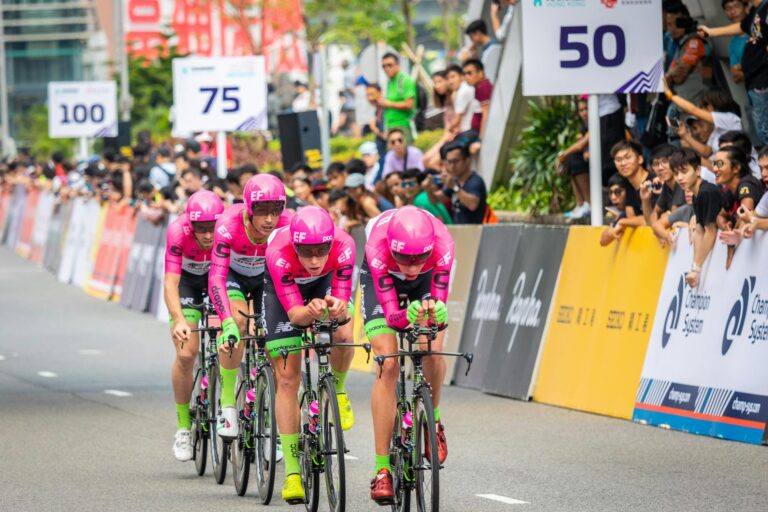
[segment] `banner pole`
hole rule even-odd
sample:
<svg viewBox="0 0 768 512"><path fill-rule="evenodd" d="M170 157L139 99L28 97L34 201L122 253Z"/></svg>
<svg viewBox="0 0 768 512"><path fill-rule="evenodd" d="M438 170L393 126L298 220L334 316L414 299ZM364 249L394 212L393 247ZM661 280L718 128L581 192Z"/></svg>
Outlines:
<svg viewBox="0 0 768 512"><path fill-rule="evenodd" d="M602 226L603 216L602 170L601 151L601 139L598 95L590 94L588 101L589 159L591 223L592 226Z"/></svg>
<svg viewBox="0 0 768 512"><path fill-rule="evenodd" d="M227 162L226 158L227 142L227 133L224 131L219 131L216 136L217 160L217 173L220 179L226 179L227 175Z"/></svg>
<svg viewBox="0 0 768 512"><path fill-rule="evenodd" d="M88 143L87 138L81 137L79 140L79 159L85 162L88 158Z"/></svg>

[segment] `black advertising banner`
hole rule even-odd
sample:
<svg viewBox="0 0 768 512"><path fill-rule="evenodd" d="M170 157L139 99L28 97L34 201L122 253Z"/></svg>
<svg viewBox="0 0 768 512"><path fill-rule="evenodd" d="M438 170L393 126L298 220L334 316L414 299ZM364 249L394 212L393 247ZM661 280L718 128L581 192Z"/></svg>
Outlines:
<svg viewBox="0 0 768 512"><path fill-rule="evenodd" d="M143 217L139 216L133 241L129 255L120 303L131 309L141 312L147 310L152 283L152 278L159 241L164 226L153 224Z"/></svg>
<svg viewBox="0 0 768 512"><path fill-rule="evenodd" d="M483 383L483 390L487 392L526 400L530 398L531 383L557 281L568 233L567 228L542 226L525 226L518 249L511 267L511 274L506 288L501 291L502 299L501 316L494 336L492 352Z"/></svg>
<svg viewBox="0 0 768 512"><path fill-rule="evenodd" d="M465 364L457 364L454 381L457 385L478 389L482 388L492 355L492 349L498 324L503 320L501 310L505 290L507 290L515 257L523 229L522 225L491 225L483 227L480 245L471 286L459 351L475 353L471 372L467 376L463 375L466 368Z"/></svg>

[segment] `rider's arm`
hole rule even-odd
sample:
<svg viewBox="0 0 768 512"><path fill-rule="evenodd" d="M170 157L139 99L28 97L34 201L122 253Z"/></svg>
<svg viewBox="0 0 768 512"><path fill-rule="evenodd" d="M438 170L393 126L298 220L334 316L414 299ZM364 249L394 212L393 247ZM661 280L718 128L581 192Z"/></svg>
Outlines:
<svg viewBox="0 0 768 512"><path fill-rule="evenodd" d="M184 233L180 221L175 221L169 226L166 239L165 262L164 293L164 297L170 316L176 324L184 320L180 299L179 286L182 268L182 249L184 238Z"/></svg>
<svg viewBox="0 0 768 512"><path fill-rule="evenodd" d="M382 307L385 319L388 326L398 329L404 329L408 327L407 310L403 309L399 309L399 303L393 279L389 273L387 263L389 256L385 251L380 251L374 247L366 246L366 256L369 263L369 267L374 285L376 295Z"/></svg>
<svg viewBox="0 0 768 512"><path fill-rule="evenodd" d="M454 262L455 253L454 242L452 237L445 226L440 222L436 220L433 223L437 235L435 245L434 252L437 258L432 275L431 290L431 294L433 299L441 301L445 303L448 297L450 277L450 273Z"/></svg>
<svg viewBox="0 0 768 512"><path fill-rule="evenodd" d="M331 296L347 303L350 301L352 290L352 280L354 268L354 263L356 259L356 248L353 240L350 235L337 228L334 235L336 239L334 243L332 251L329 255L330 260L337 262L333 271L331 286Z"/></svg>
<svg viewBox="0 0 768 512"><path fill-rule="evenodd" d="M229 298L227 294L226 281L229 268L231 248L229 239L220 235L217 229L215 236L213 249L211 255L211 263L208 280L209 296L221 321L232 316L231 308Z"/></svg>
<svg viewBox="0 0 768 512"><path fill-rule="evenodd" d="M181 306L179 290L180 274L178 274L167 272L164 278L164 298L168 311L175 325L185 321Z"/></svg>
<svg viewBox="0 0 768 512"><path fill-rule="evenodd" d="M303 299L299 289L295 282L291 269L295 265L300 265L297 259L281 252L278 248L270 247L266 253L266 261L267 271L274 285L276 294L291 323L304 326L312 323L314 319L309 312L309 308L303 305Z"/></svg>

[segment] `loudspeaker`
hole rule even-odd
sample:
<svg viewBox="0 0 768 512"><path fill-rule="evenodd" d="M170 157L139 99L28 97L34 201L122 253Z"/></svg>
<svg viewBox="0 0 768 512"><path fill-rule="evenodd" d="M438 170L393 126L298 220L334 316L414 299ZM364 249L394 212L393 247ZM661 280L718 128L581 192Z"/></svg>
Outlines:
<svg viewBox="0 0 768 512"><path fill-rule="evenodd" d="M287 170L292 168L297 163L304 163L315 169L320 169L324 167L322 158L320 129L318 116L316 111L303 111L305 112L279 114L278 119L281 147L283 168Z"/></svg>
<svg viewBox="0 0 768 512"><path fill-rule="evenodd" d="M122 148L128 148L130 151L131 145L131 121L118 121L118 133L117 137L104 137L104 148L111 148L117 153L121 152Z"/></svg>

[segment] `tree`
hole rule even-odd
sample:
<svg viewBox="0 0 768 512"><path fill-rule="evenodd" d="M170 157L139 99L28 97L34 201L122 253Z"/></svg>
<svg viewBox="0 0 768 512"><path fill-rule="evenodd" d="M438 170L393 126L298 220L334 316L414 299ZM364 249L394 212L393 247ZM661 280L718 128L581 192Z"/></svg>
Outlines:
<svg viewBox="0 0 768 512"><path fill-rule="evenodd" d="M52 139L48 137L48 109L46 105L36 105L27 110L18 118L16 136L18 147L29 147L32 155L38 158L49 158L52 153L56 151L62 152L66 158L71 158L76 139Z"/></svg>
<svg viewBox="0 0 768 512"><path fill-rule="evenodd" d="M463 29L465 22L463 14L458 11L456 0L439 0L442 10L442 15L433 18L427 23L426 27L435 39L443 42L444 50L447 57L451 56L454 50L458 50L462 45Z"/></svg>

